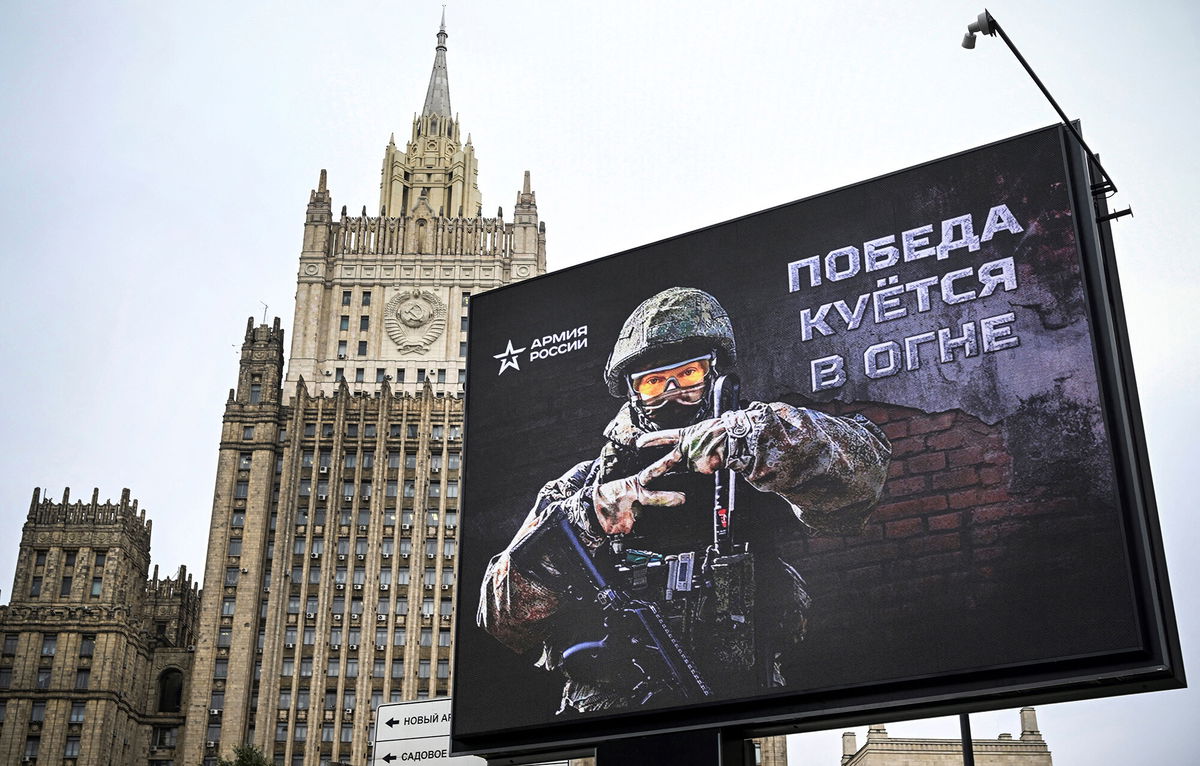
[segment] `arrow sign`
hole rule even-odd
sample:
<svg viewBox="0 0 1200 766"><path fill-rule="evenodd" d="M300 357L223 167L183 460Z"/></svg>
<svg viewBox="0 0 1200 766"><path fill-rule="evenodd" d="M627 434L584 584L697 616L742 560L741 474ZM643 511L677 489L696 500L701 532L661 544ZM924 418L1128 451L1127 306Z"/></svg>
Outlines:
<svg viewBox="0 0 1200 766"><path fill-rule="evenodd" d="M398 719L392 718L385 722L389 728L393 727L399 723Z"/></svg>
<svg viewBox="0 0 1200 766"><path fill-rule="evenodd" d="M396 760L397 756L393 754L389 753L387 755L383 756L382 760L389 764L393 761Z"/></svg>

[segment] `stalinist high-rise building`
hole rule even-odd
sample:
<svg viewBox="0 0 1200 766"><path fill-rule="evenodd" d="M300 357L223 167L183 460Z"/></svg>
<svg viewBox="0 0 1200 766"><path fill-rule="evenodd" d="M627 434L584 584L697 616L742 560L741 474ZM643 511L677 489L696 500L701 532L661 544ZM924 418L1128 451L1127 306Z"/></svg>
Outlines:
<svg viewBox="0 0 1200 766"><path fill-rule="evenodd" d="M451 107L443 20L425 101L403 146L390 139L384 151L379 205L358 215L336 213L324 170L305 211L290 354L278 318L272 326L247 324L237 381L226 403L196 644L185 709L187 722L177 764L210 764L247 742L288 766L368 762L372 711L378 703L449 694L463 418L462 393L471 295L545 272L545 235L527 173L517 193L511 219L484 217L475 147Z"/></svg>

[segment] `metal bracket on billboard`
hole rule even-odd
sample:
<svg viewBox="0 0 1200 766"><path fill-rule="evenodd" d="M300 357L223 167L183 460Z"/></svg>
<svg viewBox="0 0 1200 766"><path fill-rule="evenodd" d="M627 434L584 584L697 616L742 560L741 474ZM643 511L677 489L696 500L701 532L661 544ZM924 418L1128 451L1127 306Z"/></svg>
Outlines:
<svg viewBox="0 0 1200 766"><path fill-rule="evenodd" d="M999 36L1004 42L1058 114L1063 124L1086 153L1090 162L1097 169L1100 180L1091 184L1091 193L1094 198L1113 196L1118 190L1117 186L1066 114L993 16L985 9L974 22L970 23L962 41L962 46L967 49L974 49L976 40L976 35L980 33L990 36ZM1132 214L1131 207L1101 215L1097 210L1096 221L1101 222L1108 221Z"/></svg>

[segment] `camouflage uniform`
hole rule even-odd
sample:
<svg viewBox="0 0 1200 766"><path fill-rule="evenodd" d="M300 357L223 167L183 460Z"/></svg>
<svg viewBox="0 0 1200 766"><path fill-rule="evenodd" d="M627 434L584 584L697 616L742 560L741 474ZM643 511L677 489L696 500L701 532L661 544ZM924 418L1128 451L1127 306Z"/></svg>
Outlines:
<svg viewBox="0 0 1200 766"><path fill-rule="evenodd" d="M686 459L711 451L713 437L721 441L723 465L736 471L758 492L741 492L733 525L738 542L748 542L755 556L756 628L765 639L758 663L763 671L754 680L723 675L718 646L714 648L697 600L672 604L657 600L718 695L784 684L776 660L802 638L809 598L800 575L779 551L780 539L796 538L801 525L819 533L858 534L878 499L887 473L891 447L881 431L864 418L840 418L782 403L752 403L686 430L678 447ZM567 672L562 708L585 712L633 705L629 678L620 661L564 666L563 652L575 644L604 635L595 605L567 588L565 550L543 550L534 556L513 554L554 515L565 512L587 550L604 566L611 564L611 553L593 503L597 486L636 474L665 454L662 448L637 448L637 439L657 427L628 400L604 431L606 441L597 459L580 463L542 488L531 511L507 548L490 561L482 586L477 623L515 652L527 652L541 644L540 668ZM627 546L666 555L703 550L712 536L712 476L685 472L650 483L686 494L688 503L670 507L640 506ZM733 362L732 330L728 330L723 363ZM609 381L619 380L633 355L627 354ZM645 303L626 323L646 322ZM691 325L682 332L694 337L704 331ZM654 591L636 596L654 601ZM715 299L700 293L723 313Z"/></svg>

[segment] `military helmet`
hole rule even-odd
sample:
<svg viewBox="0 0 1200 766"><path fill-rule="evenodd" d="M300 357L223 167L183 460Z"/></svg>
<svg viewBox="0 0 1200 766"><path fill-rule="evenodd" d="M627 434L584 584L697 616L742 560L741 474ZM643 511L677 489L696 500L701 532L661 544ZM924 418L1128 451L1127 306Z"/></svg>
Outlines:
<svg viewBox="0 0 1200 766"><path fill-rule="evenodd" d="M642 358L675 348L685 351L697 350L699 354L715 349L718 365L729 367L736 361L735 341L731 322L726 311L714 297L700 289L672 287L655 295L641 303L626 320L606 364L605 379L610 392L614 397L623 398L628 394L623 378Z"/></svg>

